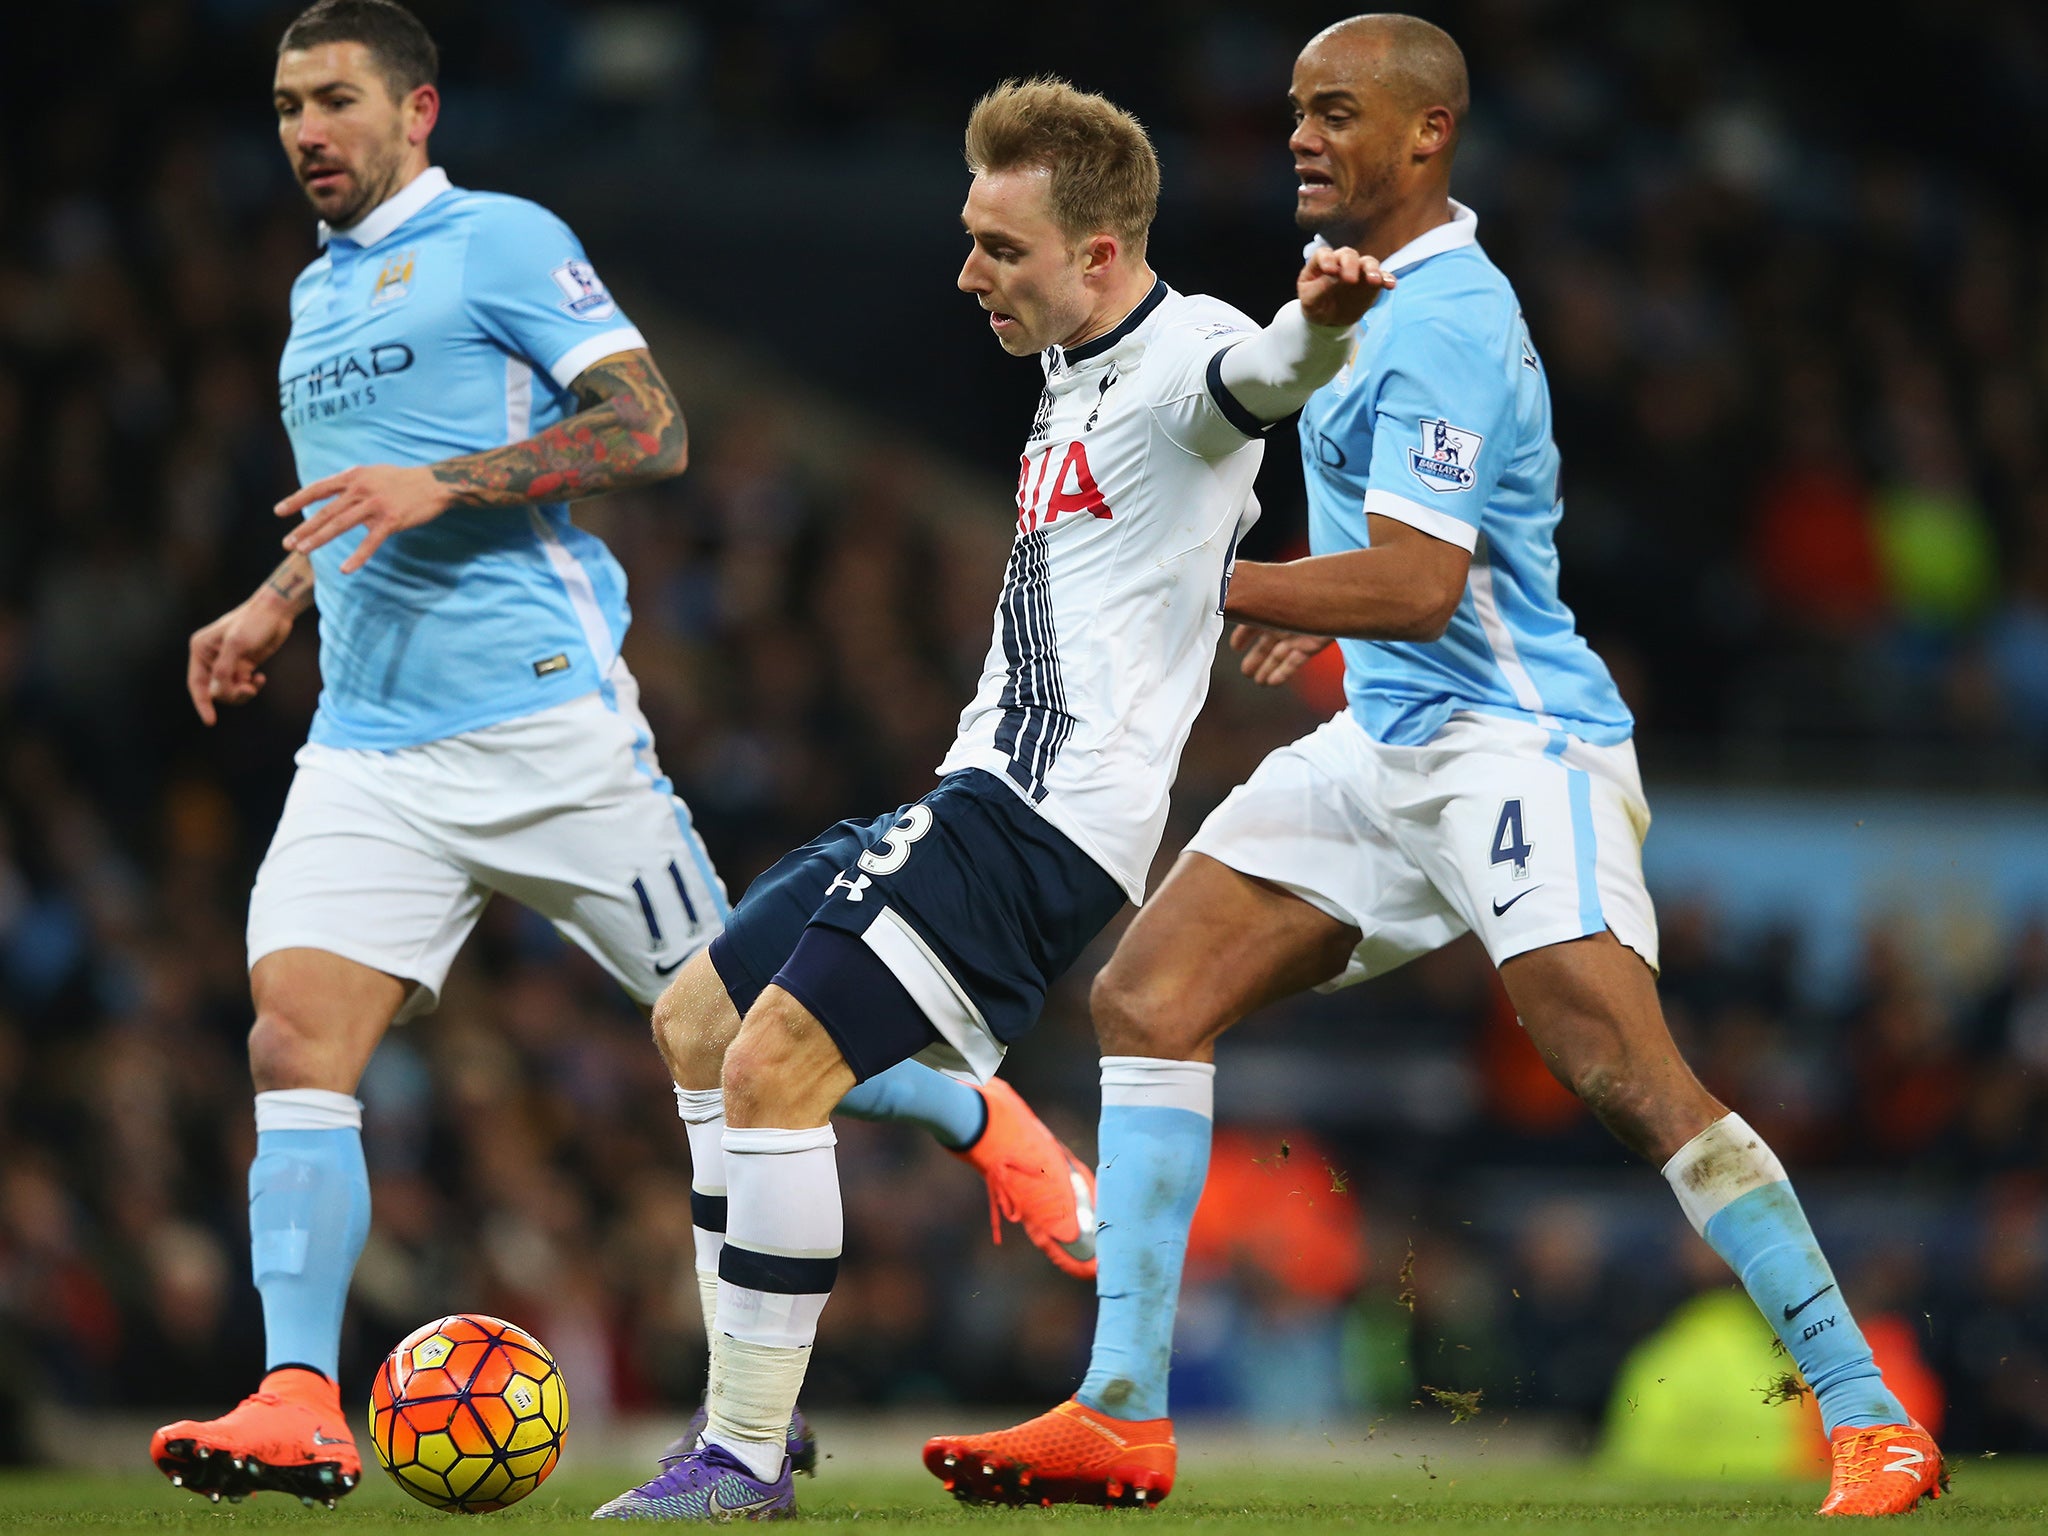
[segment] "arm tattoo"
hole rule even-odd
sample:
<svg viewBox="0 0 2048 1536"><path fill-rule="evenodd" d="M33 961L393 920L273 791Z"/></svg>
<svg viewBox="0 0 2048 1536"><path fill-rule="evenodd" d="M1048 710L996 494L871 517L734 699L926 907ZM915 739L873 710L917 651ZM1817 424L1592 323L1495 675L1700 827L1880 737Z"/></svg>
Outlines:
<svg viewBox="0 0 2048 1536"><path fill-rule="evenodd" d="M264 588L288 605L294 614L302 613L312 604L315 584L315 573L308 557L301 554L293 554L277 567L265 581Z"/></svg>
<svg viewBox="0 0 2048 1536"><path fill-rule="evenodd" d="M450 488L455 503L473 506L504 506L573 500L657 481L681 472L686 461L687 433L681 410L648 352L638 350L601 360L579 375L570 387L581 409L575 414L532 437L501 448L451 459L432 466L435 477Z"/></svg>

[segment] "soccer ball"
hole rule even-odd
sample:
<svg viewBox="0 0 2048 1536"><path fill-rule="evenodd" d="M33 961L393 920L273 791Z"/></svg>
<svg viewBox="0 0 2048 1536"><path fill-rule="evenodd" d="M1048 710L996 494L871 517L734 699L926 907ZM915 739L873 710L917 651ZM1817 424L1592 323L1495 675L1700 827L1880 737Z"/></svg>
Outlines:
<svg viewBox="0 0 2048 1536"><path fill-rule="evenodd" d="M407 1494L438 1509L464 1513L492 1512L524 1499L555 1469L568 1421L568 1403L561 1373L546 1349L530 1335L503 1320L476 1314L457 1314L423 1325L397 1344L376 1373L371 1394L371 1436L378 1461Z"/></svg>

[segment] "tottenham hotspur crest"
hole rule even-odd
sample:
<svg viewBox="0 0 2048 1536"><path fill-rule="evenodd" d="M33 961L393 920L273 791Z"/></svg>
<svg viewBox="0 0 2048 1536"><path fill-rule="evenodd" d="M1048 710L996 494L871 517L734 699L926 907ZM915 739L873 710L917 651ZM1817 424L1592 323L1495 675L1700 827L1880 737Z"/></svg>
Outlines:
<svg viewBox="0 0 2048 1536"><path fill-rule="evenodd" d="M1410 471L1431 491L1441 493L1471 489L1476 478L1473 466L1484 439L1483 435L1453 425L1445 421L1424 418L1420 423L1421 447L1407 450Z"/></svg>

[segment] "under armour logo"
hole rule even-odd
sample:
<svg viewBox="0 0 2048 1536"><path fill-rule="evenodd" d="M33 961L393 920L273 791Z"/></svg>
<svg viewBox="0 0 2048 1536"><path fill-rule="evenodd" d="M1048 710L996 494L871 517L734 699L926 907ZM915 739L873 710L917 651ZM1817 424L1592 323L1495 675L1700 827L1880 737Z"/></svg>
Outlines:
<svg viewBox="0 0 2048 1536"><path fill-rule="evenodd" d="M865 874L860 874L850 880L843 871L833 879L825 894L828 898L835 892L843 888L848 892L847 899L853 902L863 901L863 894L872 884L871 878Z"/></svg>

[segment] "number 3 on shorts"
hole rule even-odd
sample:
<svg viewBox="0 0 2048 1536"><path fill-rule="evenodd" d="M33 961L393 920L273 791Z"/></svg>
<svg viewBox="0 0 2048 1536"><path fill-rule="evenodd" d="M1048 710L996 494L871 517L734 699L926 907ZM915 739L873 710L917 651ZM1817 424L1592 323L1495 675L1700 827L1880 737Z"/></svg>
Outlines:
<svg viewBox="0 0 2048 1536"><path fill-rule="evenodd" d="M1497 866L1503 863L1513 863L1513 879L1527 879L1532 845L1527 841L1523 823L1522 800L1513 797L1503 803L1493 840L1490 863Z"/></svg>
<svg viewBox="0 0 2048 1536"><path fill-rule="evenodd" d="M860 869L873 875L890 875L900 869L908 859L913 845L928 833L933 823L933 814L929 806L919 803L909 807L885 836L879 846L863 853L856 863Z"/></svg>

